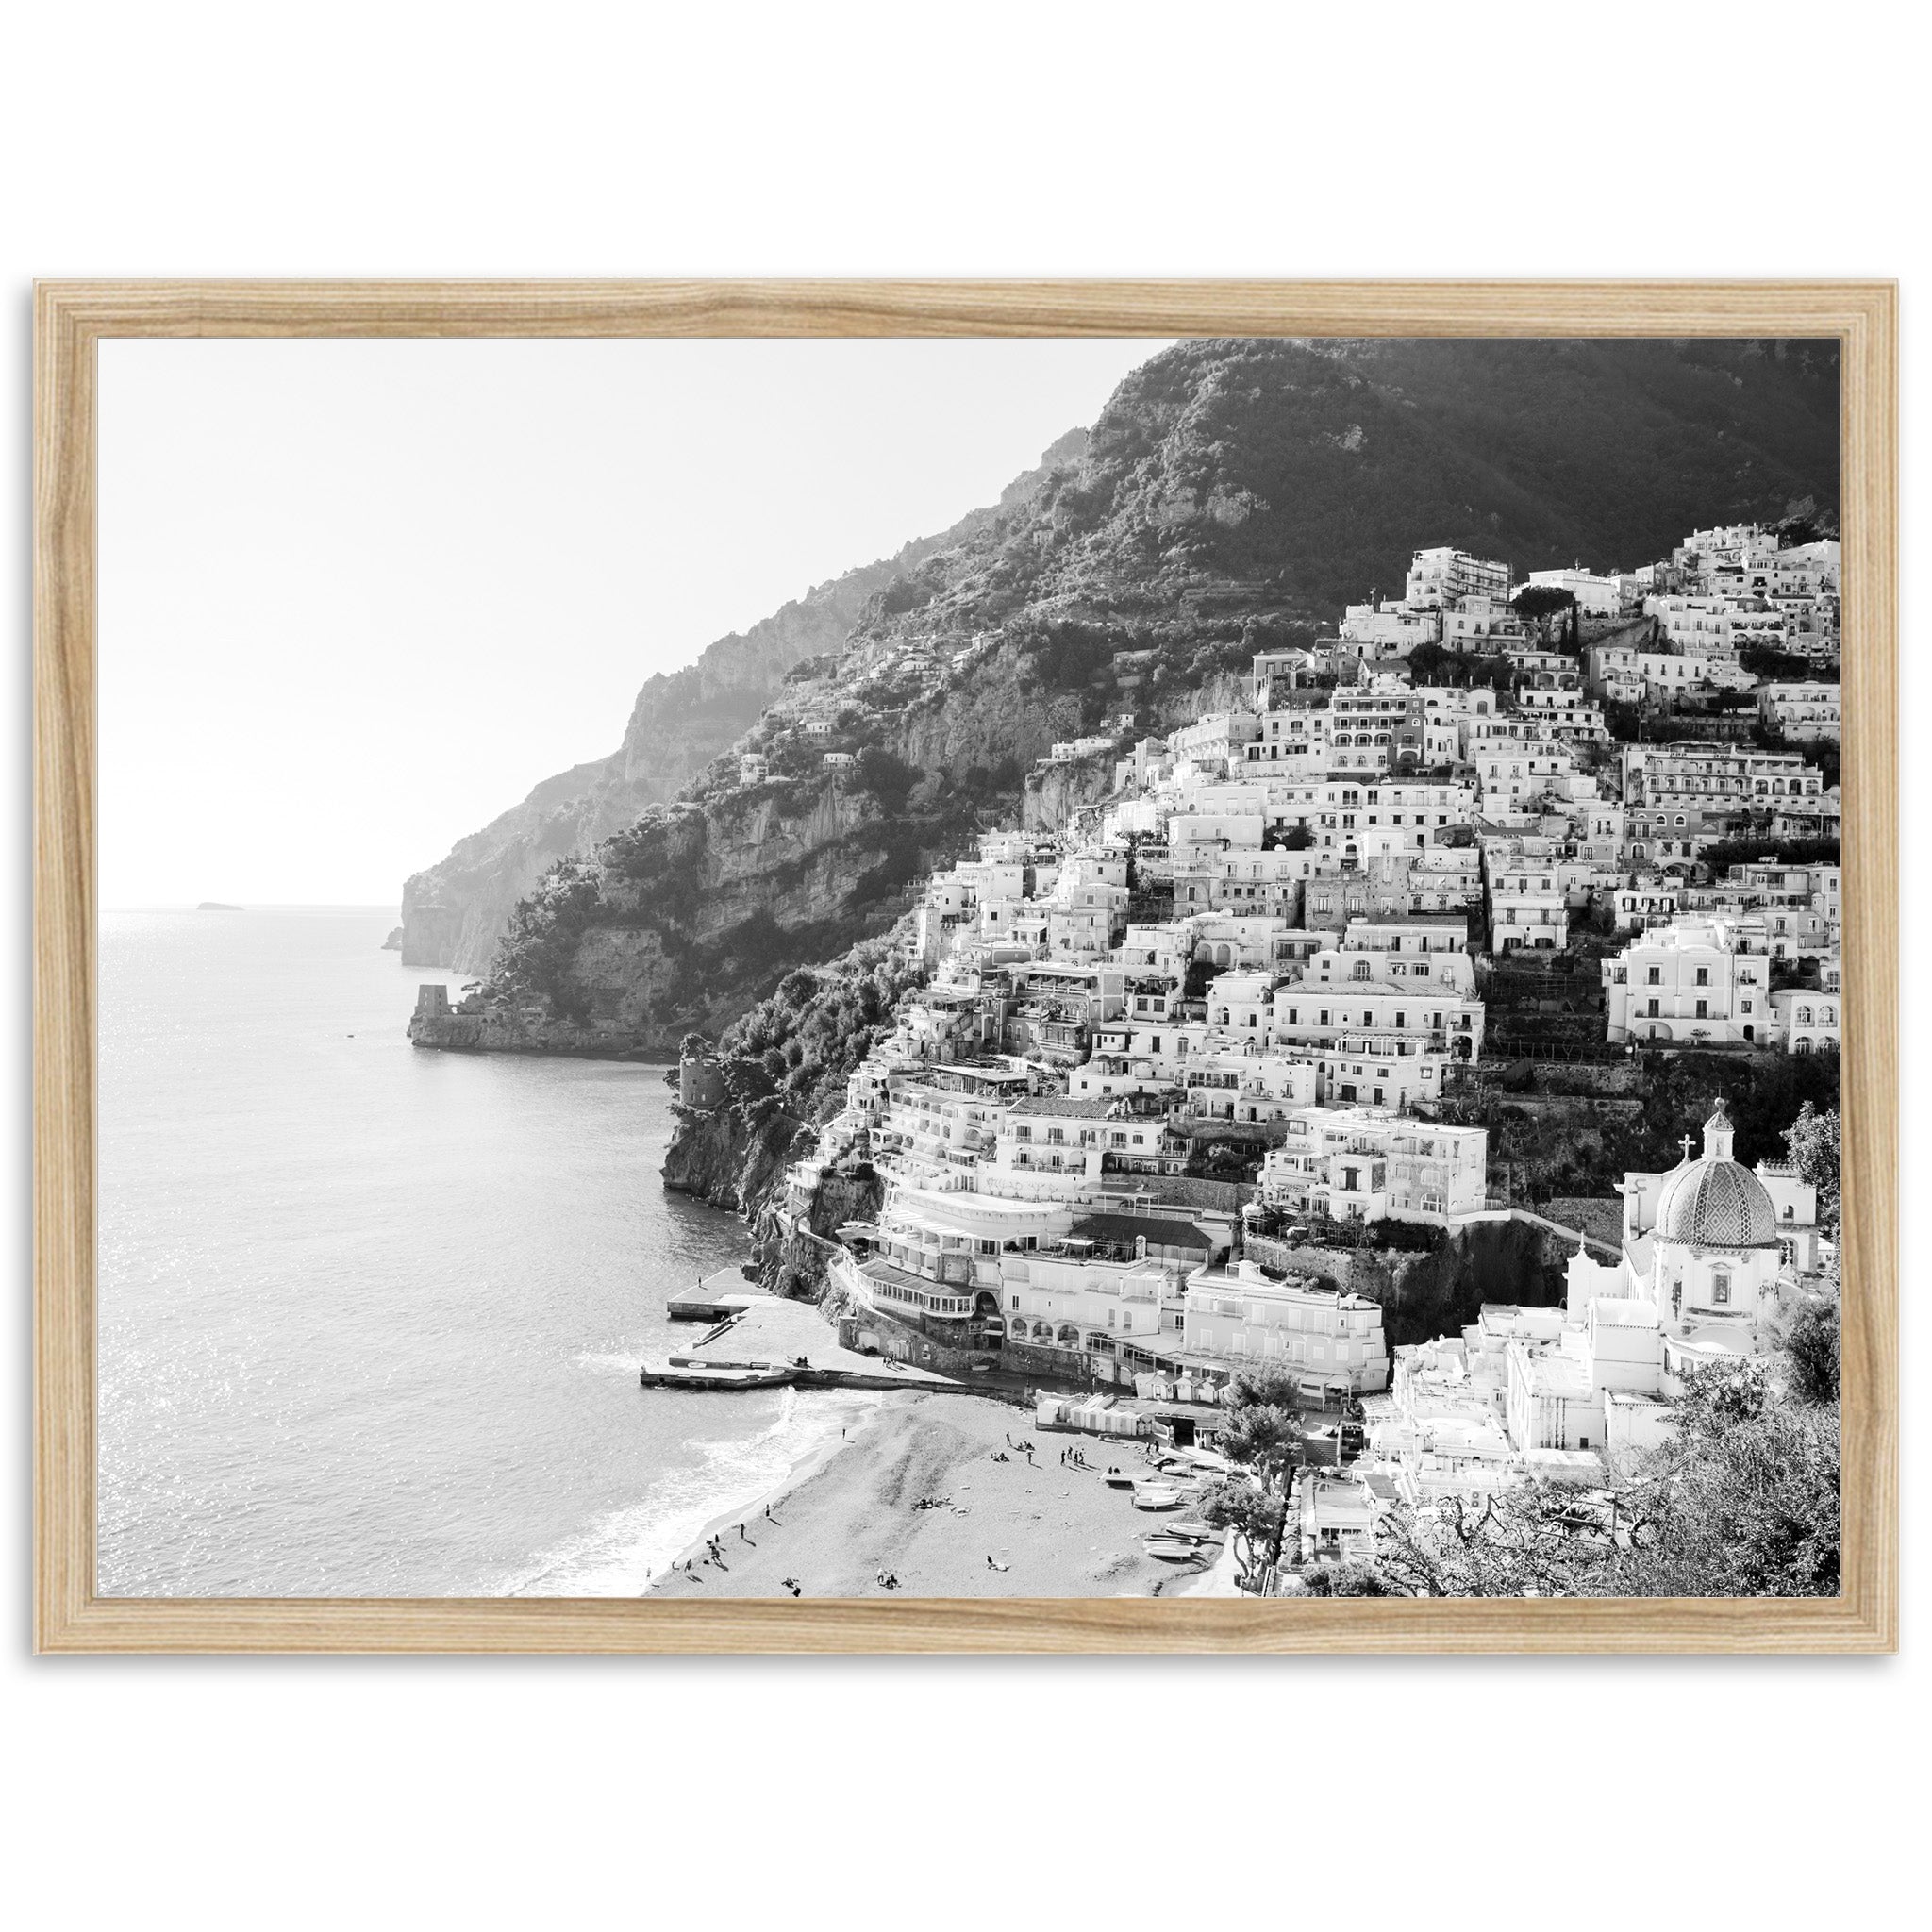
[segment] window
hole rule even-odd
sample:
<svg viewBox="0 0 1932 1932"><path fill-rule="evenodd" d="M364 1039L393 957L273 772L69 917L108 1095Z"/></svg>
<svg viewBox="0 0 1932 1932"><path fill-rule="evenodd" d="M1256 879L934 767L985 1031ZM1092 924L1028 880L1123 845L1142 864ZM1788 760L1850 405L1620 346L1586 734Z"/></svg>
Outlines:
<svg viewBox="0 0 1932 1932"><path fill-rule="evenodd" d="M1709 970L1706 967L1698 967L1695 972L1695 984L1699 986L1707 986L1709 982Z"/></svg>
<svg viewBox="0 0 1932 1932"><path fill-rule="evenodd" d="M1647 970L1646 978L1646 984L1655 986L1660 984L1660 969L1657 967L1652 967Z"/></svg>

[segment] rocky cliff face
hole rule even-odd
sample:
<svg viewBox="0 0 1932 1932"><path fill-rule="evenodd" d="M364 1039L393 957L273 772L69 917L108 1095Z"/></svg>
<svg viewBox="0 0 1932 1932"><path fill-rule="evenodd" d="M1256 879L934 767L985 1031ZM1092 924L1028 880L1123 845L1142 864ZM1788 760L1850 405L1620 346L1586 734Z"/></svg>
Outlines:
<svg viewBox="0 0 1932 1932"><path fill-rule="evenodd" d="M788 1113L776 1112L755 1127L731 1109L705 1111L678 1108L678 1124L661 1174L665 1186L724 1208L750 1211L764 1204L779 1185L802 1133L809 1141L809 1130Z"/></svg>
<svg viewBox="0 0 1932 1932"><path fill-rule="evenodd" d="M404 887L403 962L479 975L489 967L512 909L558 858L588 854L603 840L634 823L647 806L674 798L755 723L795 664L842 648L854 626L886 589L932 555L965 540L999 512L975 509L945 533L910 541L894 557L853 570L813 589L743 633L718 639L691 665L675 673L655 675L641 687L617 751L542 781L523 802L457 844L443 860L412 876ZM1076 428L1055 443L1038 467L1017 477L1001 496L1002 509L1029 502L1055 465L1079 458L1088 433Z"/></svg>

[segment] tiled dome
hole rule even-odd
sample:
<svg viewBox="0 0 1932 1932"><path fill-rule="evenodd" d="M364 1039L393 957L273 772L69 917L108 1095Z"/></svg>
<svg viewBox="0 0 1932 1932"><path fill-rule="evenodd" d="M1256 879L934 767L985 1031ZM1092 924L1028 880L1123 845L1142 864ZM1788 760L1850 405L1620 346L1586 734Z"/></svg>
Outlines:
<svg viewBox="0 0 1932 1932"><path fill-rule="evenodd" d="M1744 1248L1777 1246L1777 1216L1767 1189L1751 1171L1732 1159L1706 1158L1683 1166L1666 1183L1658 1198L1655 1228L1661 1239L1701 1246Z"/></svg>

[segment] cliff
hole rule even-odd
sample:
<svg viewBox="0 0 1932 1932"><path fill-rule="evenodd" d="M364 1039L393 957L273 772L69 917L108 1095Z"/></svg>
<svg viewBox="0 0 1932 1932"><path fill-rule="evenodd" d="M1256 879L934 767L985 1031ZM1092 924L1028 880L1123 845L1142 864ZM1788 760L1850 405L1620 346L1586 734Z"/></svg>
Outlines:
<svg viewBox="0 0 1932 1932"><path fill-rule="evenodd" d="M731 1108L708 1112L679 1107L675 1109L678 1123L661 1174L665 1186L725 1209L751 1209L764 1203L780 1183L801 1135L808 1146L811 1131L791 1114L777 1110L754 1124Z"/></svg>
<svg viewBox="0 0 1932 1932"><path fill-rule="evenodd" d="M459 842L441 861L409 877L403 890L403 963L478 974L487 970L515 906L558 858L586 855L603 840L632 824L648 806L674 798L757 721L791 669L804 660L841 650L855 625L886 589L936 552L961 541L1000 512L982 508L940 535L913 540L892 558L852 570L810 591L747 630L719 639L682 671L655 675L641 688L617 751L545 779L520 804ZM1040 465L1008 484L998 508L1008 510L1030 500L1053 466L1079 457L1087 432L1075 429L1051 446Z"/></svg>

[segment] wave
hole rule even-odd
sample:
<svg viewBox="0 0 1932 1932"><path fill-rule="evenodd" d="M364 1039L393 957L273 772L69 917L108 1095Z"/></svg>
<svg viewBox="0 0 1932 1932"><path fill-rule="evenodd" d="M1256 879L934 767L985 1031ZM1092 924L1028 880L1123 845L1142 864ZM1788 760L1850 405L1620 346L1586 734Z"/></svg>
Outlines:
<svg viewBox="0 0 1932 1932"><path fill-rule="evenodd" d="M751 1508L810 1457L880 1406L881 1394L862 1391L807 1391L786 1388L775 1419L751 1436L691 1441L700 1459L695 1466L665 1474L638 1503L606 1513L506 1586L504 1594L521 1596L613 1597L641 1595L718 1517Z"/></svg>

